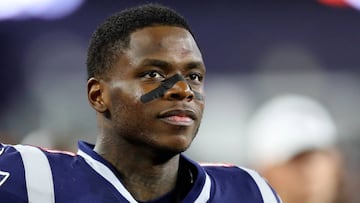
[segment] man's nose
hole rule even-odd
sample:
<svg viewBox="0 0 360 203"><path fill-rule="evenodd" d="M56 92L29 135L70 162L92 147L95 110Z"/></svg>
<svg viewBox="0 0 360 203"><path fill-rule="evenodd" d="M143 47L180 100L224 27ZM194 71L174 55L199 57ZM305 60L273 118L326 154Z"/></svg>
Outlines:
<svg viewBox="0 0 360 203"><path fill-rule="evenodd" d="M170 100L183 100L192 101L194 97L194 93L191 89L187 82L183 80L176 82L172 87L165 92L164 97L165 99Z"/></svg>

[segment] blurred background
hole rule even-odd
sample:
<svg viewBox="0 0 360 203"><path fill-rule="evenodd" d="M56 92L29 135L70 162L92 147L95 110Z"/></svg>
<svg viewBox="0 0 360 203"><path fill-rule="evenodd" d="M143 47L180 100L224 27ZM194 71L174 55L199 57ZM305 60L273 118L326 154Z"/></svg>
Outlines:
<svg viewBox="0 0 360 203"><path fill-rule="evenodd" d="M176 0L158 2L176 9L187 19L195 33L207 67L206 90L207 100L205 113L200 131L192 146L186 153L197 161L214 162L228 162L251 167L261 167L269 162L285 162L306 150L333 147L344 156L342 165L350 166L347 172L359 176L360 107L360 3L356 0L293 0L256 1L252 0L197 1L187 2ZM108 15L127 7L137 5L147 1L121 0L91 1L86 0L0 0L0 83L2 90L0 97L0 141L7 143L25 143L66 150L76 151L76 141L80 139L94 142L96 134L95 112L89 107L86 96L86 69L85 64L88 42L93 31Z"/></svg>

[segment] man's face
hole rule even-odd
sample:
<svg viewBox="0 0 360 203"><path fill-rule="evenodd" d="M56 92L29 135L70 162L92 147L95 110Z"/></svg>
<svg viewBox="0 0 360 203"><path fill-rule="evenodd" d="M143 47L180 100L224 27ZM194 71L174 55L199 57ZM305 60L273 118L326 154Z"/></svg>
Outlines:
<svg viewBox="0 0 360 203"><path fill-rule="evenodd" d="M169 26L156 26L141 29L131 34L129 47L121 56L111 71L105 83L106 101L109 114L110 125L107 126L114 135L138 145L156 149L172 151L177 153L183 151L188 147L195 136L199 127L204 108L203 81L205 74L205 69L201 54L191 34L185 29Z"/></svg>

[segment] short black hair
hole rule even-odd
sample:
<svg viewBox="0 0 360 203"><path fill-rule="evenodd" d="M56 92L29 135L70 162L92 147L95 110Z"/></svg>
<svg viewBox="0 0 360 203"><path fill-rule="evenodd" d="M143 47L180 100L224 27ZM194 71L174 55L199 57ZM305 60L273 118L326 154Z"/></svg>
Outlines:
<svg viewBox="0 0 360 203"><path fill-rule="evenodd" d="M100 76L109 70L124 50L125 50L129 47L130 37L131 33L139 29L152 26L161 25L166 25L180 27L186 29L193 35L191 30L185 19L175 11L169 8L159 4L147 4L131 8L130 8L114 14L107 19L97 28L92 36L88 50L87 61L87 73L88 79L95 76Z"/></svg>

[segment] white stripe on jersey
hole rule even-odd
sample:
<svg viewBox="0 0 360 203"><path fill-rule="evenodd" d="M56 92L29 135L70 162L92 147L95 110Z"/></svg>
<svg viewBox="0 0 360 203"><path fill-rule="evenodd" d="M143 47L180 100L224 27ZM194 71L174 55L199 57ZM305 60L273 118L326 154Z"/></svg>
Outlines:
<svg viewBox="0 0 360 203"><path fill-rule="evenodd" d="M7 180L10 175L10 173L5 171L1 171L0 169L0 176L3 176L1 180L0 178L0 186Z"/></svg>
<svg viewBox="0 0 360 203"><path fill-rule="evenodd" d="M39 149L35 147L30 146L18 145L13 146L16 150L20 152L23 162L24 166L26 183L28 196L28 202L33 203L43 202L50 203L54 203L55 201L53 184L52 173L48 160L45 154Z"/></svg>
<svg viewBox="0 0 360 203"><path fill-rule="evenodd" d="M264 203L279 203L276 198L272 190L265 180L255 171L243 167L239 167L249 173L252 177L256 183L262 195ZM281 199L280 202L281 203Z"/></svg>
<svg viewBox="0 0 360 203"><path fill-rule="evenodd" d="M80 150L78 150L78 155L82 156L89 165L91 167L98 173L103 177L117 189L121 195L125 197L130 203L137 203L137 202L133 197L126 189L116 176L113 173L109 168L102 163L94 159L90 156L84 152Z"/></svg>
<svg viewBox="0 0 360 203"><path fill-rule="evenodd" d="M211 182L210 178L207 173L206 176L206 178L205 183L199 196L198 197L194 202L195 203L205 203L209 200L210 196L211 188Z"/></svg>
<svg viewBox="0 0 360 203"><path fill-rule="evenodd" d="M4 151L5 149L1 143L0 146L1 147L0 150L0 156Z"/></svg>

